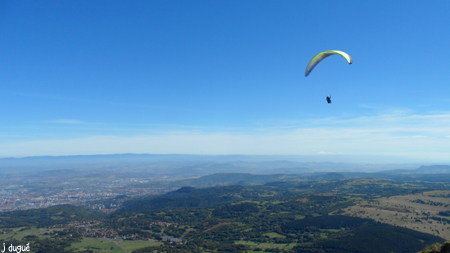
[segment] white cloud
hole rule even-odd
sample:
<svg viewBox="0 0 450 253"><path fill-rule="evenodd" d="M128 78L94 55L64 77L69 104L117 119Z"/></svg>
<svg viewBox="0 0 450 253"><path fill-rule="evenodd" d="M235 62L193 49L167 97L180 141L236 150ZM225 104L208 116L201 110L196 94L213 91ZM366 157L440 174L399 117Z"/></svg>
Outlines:
<svg viewBox="0 0 450 253"><path fill-rule="evenodd" d="M70 119L55 119L57 120L52 120L44 121L44 123L59 124L71 124L69 125L76 124L74 125L81 124L88 124L88 122L78 120Z"/></svg>
<svg viewBox="0 0 450 253"><path fill-rule="evenodd" d="M195 128L187 130L167 131L161 130L155 131L151 134L144 134L137 136L93 136L82 138L26 141L11 143L0 143L0 156L72 155L83 154L140 153L167 154L204 154L283 155L339 154L346 155L393 155L414 158L421 158L434 159L441 161L450 161L450 113L444 112L433 114L413 114L402 110L390 113L363 117L308 120L303 122L301 127L270 126L252 131L246 130L239 133L235 130Z"/></svg>

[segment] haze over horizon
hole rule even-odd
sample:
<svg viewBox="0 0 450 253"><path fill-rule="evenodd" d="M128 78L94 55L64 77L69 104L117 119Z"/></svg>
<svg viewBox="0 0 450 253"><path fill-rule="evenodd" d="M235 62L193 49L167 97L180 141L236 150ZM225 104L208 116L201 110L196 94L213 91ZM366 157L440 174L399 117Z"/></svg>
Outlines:
<svg viewBox="0 0 450 253"><path fill-rule="evenodd" d="M448 45L450 38L447 27L450 1L417 2L367 1L363 2L295 1L228 1L224 2L204 1L113 1L39 2L18 0L0 2L0 48L4 49L0 56L0 157L58 156L131 153L221 155L295 155L344 158L379 157L381 163L450 163L450 117ZM319 64L308 77L304 77L305 67L313 56L324 50L342 50L353 56L353 65L348 65L342 57L332 56ZM328 105L324 98L331 93L334 102Z"/></svg>
<svg viewBox="0 0 450 253"><path fill-rule="evenodd" d="M105 168L114 163L120 167L139 166L139 167L158 164L165 165L173 163L179 166L213 164L240 164L242 163L254 166L264 166L268 164L275 165L280 168L287 167L314 167L327 171L328 165L337 168L342 168L344 172L349 168L362 172L369 172L396 169L413 169L423 166L437 165L450 166L444 161L437 161L434 159L412 159L395 156L332 155L230 155L170 154L124 153L122 154L105 154L83 155L55 156L37 156L15 157L0 157L0 167L19 167L23 166L52 167L62 165L66 168L82 165L103 164Z"/></svg>

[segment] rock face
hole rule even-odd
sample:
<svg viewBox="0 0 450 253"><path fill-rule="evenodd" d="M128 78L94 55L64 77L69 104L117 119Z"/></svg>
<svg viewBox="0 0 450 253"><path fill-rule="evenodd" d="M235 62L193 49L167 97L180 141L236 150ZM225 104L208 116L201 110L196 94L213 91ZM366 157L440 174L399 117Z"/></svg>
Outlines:
<svg viewBox="0 0 450 253"><path fill-rule="evenodd" d="M447 242L441 245L442 244L436 244L428 247L421 251L419 252L422 253L450 253L450 241L447 241Z"/></svg>

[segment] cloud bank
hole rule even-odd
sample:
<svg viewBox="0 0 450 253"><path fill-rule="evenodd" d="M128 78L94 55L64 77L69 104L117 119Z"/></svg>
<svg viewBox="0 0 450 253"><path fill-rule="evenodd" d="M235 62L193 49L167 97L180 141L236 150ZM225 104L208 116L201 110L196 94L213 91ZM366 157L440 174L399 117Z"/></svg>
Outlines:
<svg viewBox="0 0 450 253"><path fill-rule="evenodd" d="M34 140L0 144L0 152L2 157L14 157L52 155L104 154L123 153L182 154L198 154L221 155L235 154L250 155L387 155L406 157L412 159L434 160L438 162L450 161L450 112L437 112L425 114L415 114L408 111L392 111L374 116L358 117L311 119L279 125L274 125L242 130L237 129L231 130L208 128L168 130L159 129L148 134L133 135L132 133L102 136L98 135L79 138L69 138Z"/></svg>

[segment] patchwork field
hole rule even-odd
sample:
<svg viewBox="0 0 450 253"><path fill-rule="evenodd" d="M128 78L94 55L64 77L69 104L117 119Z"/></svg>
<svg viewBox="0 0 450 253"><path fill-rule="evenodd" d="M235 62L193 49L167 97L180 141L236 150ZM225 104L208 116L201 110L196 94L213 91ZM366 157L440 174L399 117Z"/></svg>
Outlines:
<svg viewBox="0 0 450 253"><path fill-rule="evenodd" d="M387 198L382 198L374 200L362 201L357 204L332 213L333 214L349 215L354 217L369 218L379 222L415 230L421 232L430 234L441 237L450 241L450 216L446 216L444 212L450 212L450 191L431 191L419 194L398 196L394 196Z"/></svg>
<svg viewBox="0 0 450 253"><path fill-rule="evenodd" d="M152 246L158 246L163 243L158 242L146 241L139 240L129 241L119 239L97 238L83 238L82 242L72 244L72 248L73 248L79 251L88 250L92 250L96 252L103 253L109 252L114 253L118 253L131 252L137 249Z"/></svg>
<svg viewBox="0 0 450 253"><path fill-rule="evenodd" d="M33 235L38 236L42 238L49 238L48 234L50 233L51 234L60 231L61 229L34 228L22 227L18 227L20 228L8 229L0 229L0 240L4 240L7 238L11 238L15 239L20 240L27 236Z"/></svg>

